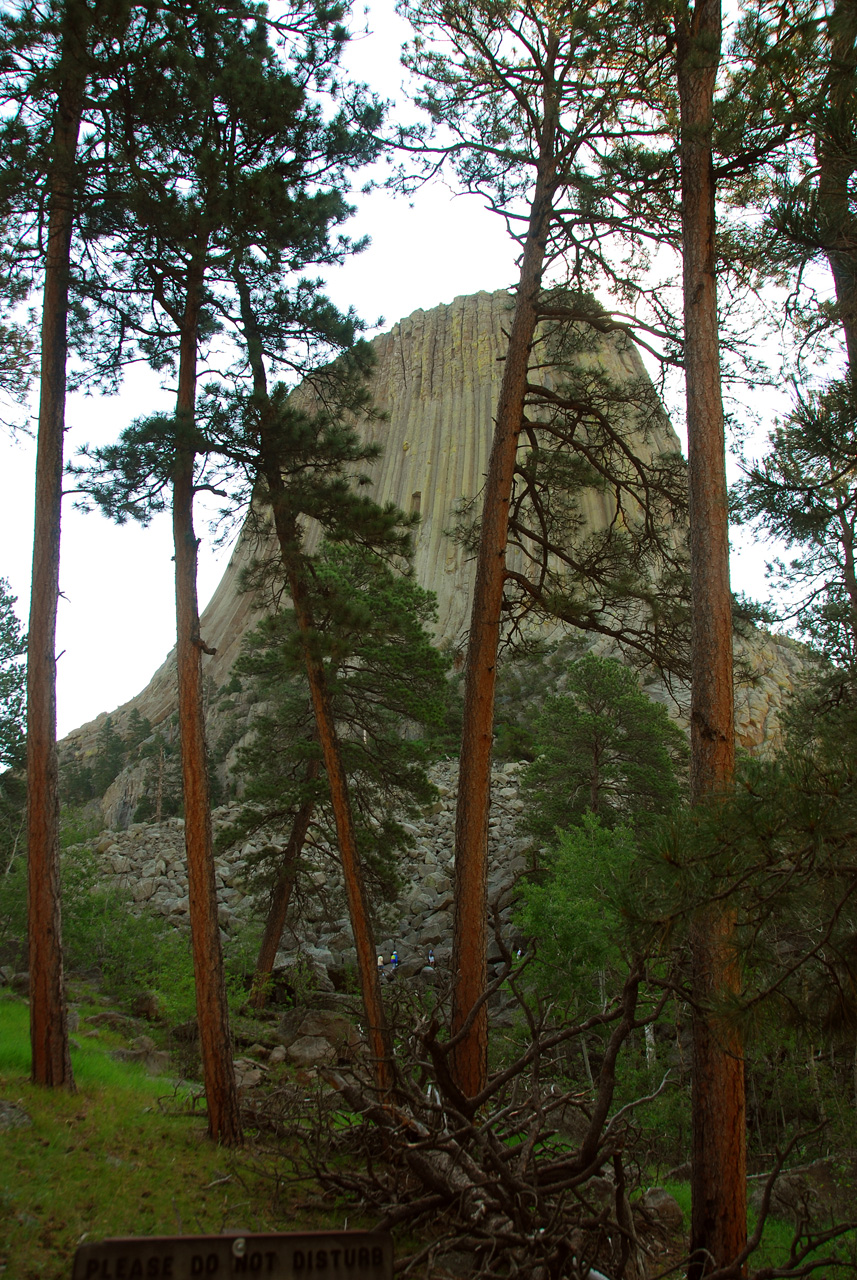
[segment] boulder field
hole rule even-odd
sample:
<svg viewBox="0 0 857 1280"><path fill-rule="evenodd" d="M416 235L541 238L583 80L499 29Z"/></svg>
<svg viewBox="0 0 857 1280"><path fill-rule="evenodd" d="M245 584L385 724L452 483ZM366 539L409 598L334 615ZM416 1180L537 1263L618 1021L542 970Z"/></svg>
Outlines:
<svg viewBox="0 0 857 1280"><path fill-rule="evenodd" d="M418 821L408 825L415 844L401 857L401 891L395 902L377 903L376 943L389 977L391 952L398 952L397 976L406 977L427 968L431 950L440 969L447 966L451 953L456 760L441 760L430 771L439 796ZM276 963L284 978L296 965L318 990L343 989L357 964L336 853L324 844L305 850L305 864ZM94 843L102 884L113 885L129 894L134 912L155 912L180 929L188 927L189 911L182 818L169 818L160 823L133 824L125 830L106 830ZM515 878L527 867L524 851L531 842L517 827L523 804L517 793L521 765L513 763L495 767L489 838L489 902L498 899L503 932L509 943L519 944L512 919ZM264 903L256 900L250 881L253 853L262 848L285 849L288 833L265 832L216 855L215 868L220 925L225 937L264 917ZM226 804L213 812L215 836L235 819L237 808ZM500 952L493 949L489 958L496 963Z"/></svg>

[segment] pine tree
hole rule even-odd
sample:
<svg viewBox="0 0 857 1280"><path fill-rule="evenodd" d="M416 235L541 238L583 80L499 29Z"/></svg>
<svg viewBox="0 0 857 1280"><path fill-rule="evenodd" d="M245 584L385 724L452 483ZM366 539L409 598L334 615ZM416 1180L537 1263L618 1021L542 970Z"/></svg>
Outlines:
<svg viewBox="0 0 857 1280"><path fill-rule="evenodd" d="M177 345L178 383L174 421L159 424L169 456L160 462L170 478L175 556L178 695L190 909L198 1021L211 1137L231 1146L242 1141L236 1084L229 1049L230 1037L214 878L208 770L203 708L201 657L209 649L200 635L197 593L197 540L192 519L196 481L196 394L198 350L206 300L206 276L217 254L218 238L228 233L234 220L251 216L250 200L258 197L260 146L264 160L272 161L284 143L282 111L291 123L294 95L291 81L278 82L262 31L245 34L243 19L208 6L165 15L165 32L170 44L170 65L157 74L147 65L129 70L127 91L130 101L138 101L143 81L158 92L155 119L124 118L128 163L117 175L124 217L115 220L114 236L131 256L133 286L145 284L164 321L164 328L142 339L156 359L165 360L164 339ZM169 179L176 183L177 198L156 199L153 186ZM252 101L268 128L267 135L248 112ZM279 110L278 131L271 133L271 112Z"/></svg>
<svg viewBox="0 0 857 1280"><path fill-rule="evenodd" d="M99 797L103 796L122 768L125 761L125 745L121 736L114 727L111 716L107 716L96 735L95 750L91 774L93 794Z"/></svg>
<svg viewBox="0 0 857 1280"><path fill-rule="evenodd" d="M16 256L27 261L25 224L35 224L41 233L28 251L35 258L43 286L33 566L28 641L28 766L29 934L32 1079L39 1084L72 1087L62 972L56 734L55 630L59 582L59 558L71 254L71 243L84 183L78 151L87 87L95 74L97 48L102 56L127 24L126 6L68 0L46 14L28 5L2 16L3 61L0 97L14 108L4 126L3 203L7 229L16 238ZM20 289L20 276L13 265L13 288Z"/></svg>
<svg viewBox="0 0 857 1280"><path fill-rule="evenodd" d="M781 559L769 565L769 577L786 597L785 614L795 619L802 634L827 659L852 679L857 661L857 490L853 484L855 395L850 378L829 384L823 391L802 396L788 418L772 432L764 458L746 465L746 478L736 489L737 509L742 519L759 523L767 533L797 553L785 563ZM773 600L770 606L782 613L784 608Z"/></svg>
<svg viewBox="0 0 857 1280"><path fill-rule="evenodd" d="M262 22L250 14L210 5L177 8L161 15L166 51L161 66L145 63L129 68L117 95L121 104L134 104L146 95L151 109L146 119L131 111L120 118L126 161L115 170L113 197L91 213L90 227L112 231L114 252L124 255L125 272L112 259L104 275L122 309L141 347L158 366L176 360L178 377L175 418L153 422L138 430L132 443L150 449L143 463L127 436L120 453L100 455L99 465L108 471L115 464L138 474L147 460L170 490L175 551L178 693L190 907L200 1036L211 1136L228 1144L242 1141L232 1060L214 879L208 772L203 713L201 656L208 648L200 635L196 580L198 542L193 525L193 501L197 483L198 428L196 423L197 357L203 331L210 330L211 279L238 228L257 243L264 230L268 201L292 176L285 158L306 127L302 88L278 66ZM125 515L103 486L97 494L107 509ZM146 331L140 314L151 306L157 323Z"/></svg>
<svg viewBox="0 0 857 1280"><path fill-rule="evenodd" d="M365 546L391 558L410 554L410 541L406 526L411 522L392 504L382 507L358 492L349 469L377 457L377 447L363 444L347 420L367 408L364 378L368 353L365 349L314 374L311 385L317 399L307 412L291 401L282 383L269 392L265 356L283 360L287 348L282 330L284 320L294 324L294 316L268 304L265 295L251 284L247 259L235 262L234 273L240 304L240 324L253 380L252 396L243 400L241 441L252 462L256 493L269 504L281 570L290 595L334 817L351 922L376 1087L384 1097L392 1086L392 1043L383 1006L366 885L329 678L318 643L319 632L313 604L311 566L305 551L305 520L314 519L330 539ZM330 310L320 309L314 317L316 329L322 324L341 330L343 321Z"/></svg>
<svg viewBox="0 0 857 1280"><path fill-rule="evenodd" d="M787 314L798 350L793 408L771 433L764 458L745 462L746 480L737 488L737 514L783 542L795 555L768 565L772 585L784 593L784 603L769 602L775 615L796 620L800 633L836 667L806 694L805 712L817 696L818 711L831 710L843 697L853 669L857 599L854 560L853 432L855 359L857 355L857 216L853 194L853 176L857 168L857 116L853 89L857 57L857 8L844 1L810 15L800 3L779 8L762 3L750 10L738 31L737 48L742 60L736 78L740 89L749 83L764 100L771 124L790 131L788 162L769 166L761 176L766 219L748 249L794 283ZM818 390L803 385L803 375L815 355L827 380L832 341L838 345L845 363L843 375L826 381ZM833 298L823 299L806 283L809 265L822 259L829 267Z"/></svg>
<svg viewBox="0 0 857 1280"><path fill-rule="evenodd" d="M802 348L834 323L840 324L851 377L857 350L857 231L851 189L856 164L854 74L857 63L857 9L847 0L823 10L762 4L749 9L737 33L733 79L733 139L741 138L743 155L722 167L739 173L756 150L756 164L731 198L758 200L769 215L756 232L737 237L750 248L740 259L764 280L766 274L796 281L788 309L798 322ZM831 388L829 399L800 395L792 419L774 434L771 460L753 469L743 495L744 512L758 516L792 540L800 527L807 536L804 553L794 562L794 573L805 585L816 570L820 574L804 599L804 618L830 640L850 646L847 572L834 585L829 560L849 561L849 494L831 427L851 395L847 382ZM718 1035L697 1018L697 1080L712 1070L710 1098L695 1105L694 1174L693 1277L706 1273L705 1250L720 1264L737 1254L744 1240L743 1176L737 1144L742 1132L743 1087L739 1030ZM712 929L711 911L702 909L696 936L700 994L716 1001L737 989L733 934L727 912L721 916L721 930ZM734 764L728 755L733 734L725 718L721 725L699 716L700 729L710 745L697 754L709 757L708 782L721 792ZM823 253L831 269L836 305L819 307L811 289L809 307L800 302L806 266ZM698 562L710 567L712 547L726 541L719 465L716 509L723 532L716 545L708 533L698 547ZM705 6L698 6L708 52L712 50L719 15L706 22ZM711 615L693 619L709 635L725 634L726 608L720 625ZM725 711L729 670L723 639L719 702ZM701 457L700 493L711 493L712 459ZM700 690L717 668L710 654L701 650ZM697 775L695 795L707 789L705 775ZM700 85L701 74L691 61L691 82ZM687 335L705 333L697 318ZM713 365L713 320L707 362ZM699 235L712 254L713 235ZM731 1190L728 1197L717 1196L724 1184ZM725 1139L712 1146L711 1132ZM726 563L725 545L716 558ZM724 602L728 579L718 593ZM830 484L819 483L826 469Z"/></svg>
<svg viewBox="0 0 857 1280"><path fill-rule="evenodd" d="M640 688L635 672L612 659L589 654L567 666L564 690L546 699L535 725L536 760L522 775L522 791L528 803L522 824L541 840L550 843L556 829L579 824L586 813L592 813L607 827L676 808L681 794L677 772L688 752L684 735L668 716L666 708L651 701Z"/></svg>
<svg viewBox="0 0 857 1280"><path fill-rule="evenodd" d="M138 708L133 707L126 722L124 741L124 748L127 753L132 756L137 753L142 745L152 735L152 727L148 717L141 716Z"/></svg>
<svg viewBox="0 0 857 1280"><path fill-rule="evenodd" d="M607 969L614 976L621 965L624 939L622 916L616 898L616 885L623 882L634 863L637 841L634 831L625 825L607 827L590 811L575 825L552 833L550 848L540 857L538 871L521 885L522 906L517 921L526 938L536 941L534 952L530 947L531 972L538 987L553 1001L558 998L572 1002L577 1009L603 1009Z"/></svg>
<svg viewBox="0 0 857 1280"><path fill-rule="evenodd" d="M26 638L14 610L16 600L6 579L0 578L0 856L4 872L8 870L22 845L25 825L26 791L21 774L26 760L26 667L23 660L26 654Z"/></svg>
<svg viewBox="0 0 857 1280"><path fill-rule="evenodd" d="M692 611L691 664L691 803L699 805L723 795L732 784L735 759L731 606L724 418L721 389L716 247L716 183L713 161L714 99L721 48L721 0L697 0L691 9L675 18L676 68L680 115L681 239L683 271L684 349L688 442L690 563ZM694 1061L692 1115L692 1204L690 1280L698 1280L713 1268L730 1264L746 1247L746 1109L742 1039L736 1027L728 1034L712 1020L708 1006L741 985L734 957L734 917L716 905L701 909L692 932L694 1011Z"/></svg>
<svg viewBox="0 0 857 1280"><path fill-rule="evenodd" d="M229 322L241 313L233 292L242 269L270 299L288 336L283 356L292 369L314 364L316 334L325 352L353 338L354 322L315 300L315 286L295 277L306 263L337 261L349 247L344 237L332 244L330 230L350 213L337 184L367 153L361 128L352 131L342 114L327 122L307 88L323 77L344 36L332 12L318 15L311 6L293 8L289 34L293 73L283 71L269 46L263 19L198 7L164 17L173 48L168 65L156 74L147 66L129 77L128 100L135 101L148 77L155 116L143 122L126 121L126 163L117 171L115 199L97 214L111 227L125 259L105 272L105 286L123 306L128 330L156 366L178 360L178 392L175 418L145 419L126 432L117 448L96 451L90 491L97 502L120 519L161 508L171 491L175 546L180 720L192 926L211 1129L221 1140L238 1140L239 1132L228 1044L214 883L199 660L206 646L199 634L192 502L196 486L212 483L205 471L215 456L225 460L223 474L257 475L258 445L237 444L230 427L219 441L205 431L196 403L196 360L202 333L216 331L215 312ZM275 463L267 457L266 484L276 490ZM290 580L296 611L300 615L300 583ZM157 323L145 320L147 295ZM297 525L287 535L295 547L300 543ZM115 220L116 207L125 208L124 220Z"/></svg>
<svg viewBox="0 0 857 1280"><path fill-rule="evenodd" d="M781 6L762 1L748 7L736 34L733 75L736 94L745 107L752 103L755 130L786 139L787 144L752 175L751 193L766 218L742 238L749 247L748 261L760 272L787 278L794 288L787 305L787 317L796 325L800 343L814 349L819 338L839 331L848 367L854 372L857 359L857 212L852 181L857 170L857 112L854 99L854 81L857 70L857 12L853 0L838 0L818 10L797 0ZM834 293L831 301L820 298L806 271L809 263L826 260Z"/></svg>
<svg viewBox="0 0 857 1280"><path fill-rule="evenodd" d="M451 1062L459 1093L473 1099L485 1088L487 1068L486 949L487 841L495 685L504 593L512 577L506 565L516 472L522 475L521 544L541 539L542 567L562 543L526 520L538 506L537 470L550 457L551 448L534 449L528 483L519 451L558 410L567 414L565 432L585 442L587 421L604 421L597 407L558 392L553 402L542 370L550 363L535 346L539 319L608 333L624 326L586 302L586 288L608 261L602 237L627 222L615 185L601 180L630 134L641 141L654 133L630 73L638 54L638 31L621 2L590 7L470 2L451 6L440 1L403 7L418 36L405 60L420 81L419 101L453 141L434 145L424 131L402 132L403 147L448 155L464 188L485 195L521 247L520 267L478 529L475 582L465 670L464 709L456 825L456 872L453 947L457 965L453 995L452 1034L461 1036ZM563 302L541 290L544 272L566 270L572 298ZM585 600L585 586L578 601L565 592L568 611L595 620L599 610ZM539 570L520 586L525 597L539 596ZM550 589L539 603L549 610Z"/></svg>
<svg viewBox="0 0 857 1280"><path fill-rule="evenodd" d="M26 669L22 660L26 654L26 639L14 609L17 599L12 593L8 579L0 578L0 769L21 768L25 754L26 682Z"/></svg>
<svg viewBox="0 0 857 1280"><path fill-rule="evenodd" d="M75 164L87 70L86 50L91 11L85 0L65 5L53 156L48 178L50 210L44 276L34 546L28 652L28 775L29 943L32 1069L33 1082L73 1087L63 987L59 877L59 847L56 742L55 628L59 586L59 554L62 483L69 256L74 214Z"/></svg>
<svg viewBox="0 0 857 1280"><path fill-rule="evenodd" d="M318 645L322 652L352 804L361 859L374 892L387 896L397 884L397 852L411 842L401 820L415 817L434 794L425 771L427 747L413 733L440 723L447 664L424 629L436 618L433 600L406 575L395 573L371 553L346 546L326 546L312 560L311 590ZM298 873L303 846L312 828L326 841L335 845L336 833L293 612L287 608L266 618L248 639L237 668L246 695L266 706L263 714L253 720L253 739L239 750L235 773L242 779L243 808L236 832L283 830L290 833L286 850L274 868L267 859L269 908L257 965L253 1003L261 1007Z"/></svg>
<svg viewBox="0 0 857 1280"><path fill-rule="evenodd" d="M684 527L687 511L686 466L675 445L655 388L642 370L618 380L605 365L605 349L622 358L632 350L626 334L609 332L610 317L591 295L554 288L542 293L522 426L522 438L513 479L507 541L524 569L507 567L503 604L504 629L512 634L522 620L563 621L582 635L602 635L618 646L631 663L654 666L672 676L688 674L689 605ZM600 515L600 527L591 528L593 510Z"/></svg>

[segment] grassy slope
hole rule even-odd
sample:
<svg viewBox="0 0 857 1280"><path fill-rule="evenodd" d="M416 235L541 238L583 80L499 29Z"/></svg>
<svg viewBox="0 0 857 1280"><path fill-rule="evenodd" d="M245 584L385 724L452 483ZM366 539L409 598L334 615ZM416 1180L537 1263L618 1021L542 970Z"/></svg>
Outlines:
<svg viewBox="0 0 857 1280"><path fill-rule="evenodd" d="M75 1248L82 1240L124 1235L216 1233L228 1229L262 1230L323 1229L344 1224L300 1202L301 1190L284 1191L282 1180L268 1176L251 1149L237 1156L219 1149L206 1138L204 1116L194 1113L187 1096L177 1098L170 1080L148 1078L138 1068L113 1061L107 1050L118 1041L108 1033L88 1040L75 1036L81 1047L71 1053L78 1090L73 1094L36 1088L29 1083L28 1013L26 1003L0 998L0 1100L19 1103L32 1118L32 1126L0 1131L0 1273L12 1280L68 1280Z"/></svg>
<svg viewBox="0 0 857 1280"><path fill-rule="evenodd" d="M29 1082L28 1008L24 1001L0 995L0 1101L19 1103L32 1119L32 1126L0 1132L0 1275L9 1280L68 1280L75 1247L83 1240L118 1235L201 1234L230 1230L307 1230L343 1227L343 1214L306 1201L307 1185L284 1182L285 1162L272 1162L251 1140L240 1154L220 1150L206 1138L205 1120L188 1093L178 1095L170 1079L148 1077L139 1067L114 1061L108 1051L123 1041L111 1031L77 1032L72 1057L78 1092L72 1094L34 1088ZM769 1219L763 1245L752 1261L752 1267L783 1261L793 1232L789 1223ZM687 1183L670 1184L666 1188L679 1201L689 1224L690 1192ZM857 1245L852 1237L839 1245L846 1258ZM351 1208L350 1226L373 1226L356 1220Z"/></svg>
<svg viewBox="0 0 857 1280"><path fill-rule="evenodd" d="M794 1224L770 1215L766 1222L762 1241L758 1249L750 1258L749 1267L751 1271L763 1267L782 1267L788 1258L794 1234ZM807 1261L834 1256L842 1259L841 1265L831 1270L824 1269L816 1273L817 1280L844 1280L845 1274L857 1274L857 1233L851 1231L847 1236L836 1242L823 1246L808 1256ZM691 1192L689 1183L665 1182L664 1187L678 1202L683 1211L685 1227L689 1232L691 1217ZM751 1209L748 1214L748 1232L753 1233L757 1220L755 1212Z"/></svg>

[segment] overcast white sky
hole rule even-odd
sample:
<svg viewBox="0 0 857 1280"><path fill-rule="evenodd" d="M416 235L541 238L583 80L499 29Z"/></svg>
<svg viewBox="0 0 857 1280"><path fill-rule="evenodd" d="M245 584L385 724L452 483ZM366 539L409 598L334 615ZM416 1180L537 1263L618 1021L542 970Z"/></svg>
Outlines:
<svg viewBox="0 0 857 1280"><path fill-rule="evenodd" d="M141 690L172 647L175 626L170 525L165 515L145 530L132 526L118 528L98 515L77 513L67 500L62 531L60 611L58 621L58 735L111 710ZM352 305L370 322L383 315L386 328L418 308L429 308L473 292L508 286L515 279L514 252L500 220L483 209L476 198L457 196L438 183L419 192L412 205L381 192L356 198L360 210L348 229L355 236L370 234L372 246L330 277L329 293L340 306ZM8 578L18 599L18 615L26 621L31 563L35 448L32 441L0 439L4 500L0 508L0 575ZM85 443L108 443L137 415L173 405L172 393L160 389L156 377L141 370L127 377L121 395L107 400L74 395L68 401L67 457ZM348 53L348 70L389 98L398 92L401 76L397 57L409 28L395 16L393 0L375 0L368 18L374 33L353 41ZM201 550L199 590L201 606L209 599L228 561L229 549L216 553L204 544ZM763 594L759 549L733 562L733 585L753 595Z"/></svg>

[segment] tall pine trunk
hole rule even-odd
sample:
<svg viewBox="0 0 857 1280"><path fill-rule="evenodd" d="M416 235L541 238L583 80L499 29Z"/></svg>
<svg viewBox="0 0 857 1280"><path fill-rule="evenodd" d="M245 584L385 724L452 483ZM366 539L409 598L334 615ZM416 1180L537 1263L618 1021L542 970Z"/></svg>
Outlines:
<svg viewBox="0 0 857 1280"><path fill-rule="evenodd" d="M300 636L315 721L329 788L357 958L357 967L376 1088L382 1097L388 1095L393 1085L392 1042L383 1006L371 918L346 777L324 665L316 652L315 629L306 577L306 563L301 550L302 534L288 500L273 426L261 341L247 281L235 274L241 303L242 321L260 416L259 443L262 469L268 492L281 559Z"/></svg>
<svg viewBox="0 0 857 1280"><path fill-rule="evenodd" d="M176 594L178 701L184 800L189 909L194 965L197 1016L210 1137L227 1146L243 1142L233 1062L216 896L202 683L201 656L204 646L200 638L197 593L197 541L193 524L194 468L193 428L195 409L197 338L205 265L204 250L191 263L180 343L180 360L176 420L177 451L173 480L173 519Z"/></svg>
<svg viewBox="0 0 857 1280"><path fill-rule="evenodd" d="M361 859L357 842L347 780L324 665L315 652L315 630L302 557L293 552L301 533L295 523L282 513L282 505L270 483L282 482L279 475L266 470L281 555L302 645L313 708L330 794L357 958L357 967L376 1089L382 1097L388 1095L393 1085L392 1042L383 1005L375 944Z"/></svg>
<svg viewBox="0 0 857 1280"><path fill-rule="evenodd" d="M463 721L455 828L455 873L452 957L453 969L452 1036L460 1034L487 985L487 854L496 669L506 568L509 512L520 431L522 427L531 348L535 331L543 265L552 211L556 120L552 116L549 90L545 90L546 114L534 191L496 417L494 435L485 486L465 670ZM486 1086L488 1059L487 1006L483 1003L451 1056L452 1079L464 1097L474 1097Z"/></svg>
<svg viewBox="0 0 857 1280"><path fill-rule="evenodd" d="M692 605L691 800L697 804L709 801L730 786L734 769L734 725L732 667L732 633L724 424L721 394L715 248L715 184L712 155L713 100L721 37L720 0L698 0L688 20L677 28L678 80L681 115L681 176L685 358L688 436L690 545ZM717 906L702 910L692 929L693 1040L692 1127L692 1204L690 1280L696 1280L737 1257L746 1245L746 1128L743 1048L739 1032L710 1016L711 1002L740 988L734 953L734 919Z"/></svg>
<svg viewBox="0 0 857 1280"><path fill-rule="evenodd" d="M854 173L857 169L856 136L849 122L854 118L851 106L857 73L857 0L838 0L828 21L830 49L830 70L827 78L826 127L818 133L815 146L818 167L818 213L820 228L827 241L825 251L833 278L840 319L844 331L849 368L853 377L857 379L857 226L852 211Z"/></svg>
<svg viewBox="0 0 857 1280"><path fill-rule="evenodd" d="M31 1077L34 1083L73 1088L63 981L59 847L58 766L56 744L56 619L58 598L66 376L68 296L77 145L84 99L90 14L86 4L70 0L64 8L58 97L48 181L49 222L44 274L38 437L36 472L34 542L28 639L27 697L28 843L28 925L30 992Z"/></svg>
<svg viewBox="0 0 857 1280"><path fill-rule="evenodd" d="M284 929L292 892L295 883L297 866L307 835L315 808L315 800L307 800L298 810L293 821L288 842L272 892L262 940L257 958L252 991L249 1002L254 1007L260 1009L266 1006L268 984ZM311 782L320 774L320 760L311 760L307 767L306 781Z"/></svg>

